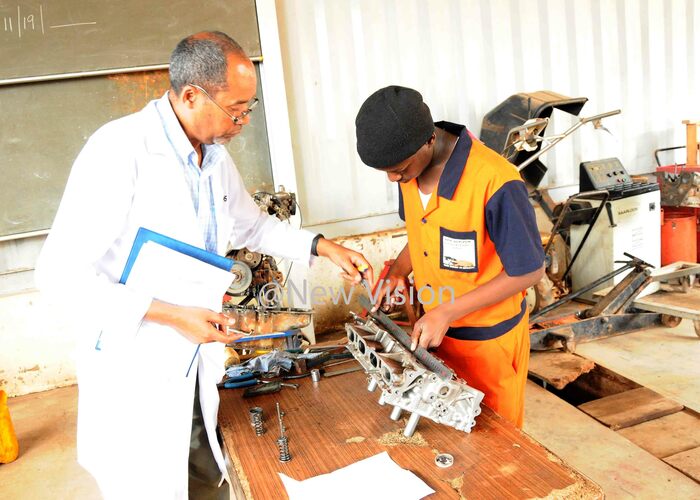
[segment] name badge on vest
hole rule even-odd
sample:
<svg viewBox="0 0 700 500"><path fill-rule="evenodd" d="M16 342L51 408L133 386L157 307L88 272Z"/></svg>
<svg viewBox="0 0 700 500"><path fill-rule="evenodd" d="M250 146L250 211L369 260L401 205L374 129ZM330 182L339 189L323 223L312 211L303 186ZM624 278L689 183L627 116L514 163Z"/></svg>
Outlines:
<svg viewBox="0 0 700 500"><path fill-rule="evenodd" d="M478 267L476 245L476 231L464 232L453 231L440 227L440 267L443 269L462 272L478 272Z"/></svg>

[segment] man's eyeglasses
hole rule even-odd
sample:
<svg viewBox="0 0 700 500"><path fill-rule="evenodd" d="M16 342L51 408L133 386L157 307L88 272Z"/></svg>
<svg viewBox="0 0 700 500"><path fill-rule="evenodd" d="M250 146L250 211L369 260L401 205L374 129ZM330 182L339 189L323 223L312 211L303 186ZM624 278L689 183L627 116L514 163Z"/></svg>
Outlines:
<svg viewBox="0 0 700 500"><path fill-rule="evenodd" d="M195 84L190 84L191 86L196 88L201 91L204 95L220 109L231 119L234 124L239 124L242 119L252 112L259 102L258 98L253 98L247 105L247 109L238 116L234 116L231 114L215 100L211 97L205 89Z"/></svg>

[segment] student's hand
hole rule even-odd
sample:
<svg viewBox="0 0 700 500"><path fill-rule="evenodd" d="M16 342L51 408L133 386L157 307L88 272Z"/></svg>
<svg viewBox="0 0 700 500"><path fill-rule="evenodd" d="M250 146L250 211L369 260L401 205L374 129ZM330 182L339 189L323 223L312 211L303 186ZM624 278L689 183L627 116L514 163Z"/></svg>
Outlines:
<svg viewBox="0 0 700 500"><path fill-rule="evenodd" d="M411 351L415 350L418 345L424 348L438 347L441 343L447 331L452 320L447 311L439 306L424 315L415 323L411 337L412 339Z"/></svg>
<svg viewBox="0 0 700 500"><path fill-rule="evenodd" d="M146 315L145 319L172 327L187 339L196 344L215 342L229 343L243 337L243 334L226 334L227 326L235 328L235 319L205 308L180 306L154 300ZM221 330L215 325L220 325Z"/></svg>
<svg viewBox="0 0 700 500"><path fill-rule="evenodd" d="M326 257L342 269L340 276L347 281L354 284L359 284L364 276L370 285L374 282L374 276L372 267L366 259L361 253L351 250L324 238L320 238L317 244L316 250L319 256ZM357 269L365 269L362 274Z"/></svg>
<svg viewBox="0 0 700 500"><path fill-rule="evenodd" d="M392 275L390 271L386 277L379 281L379 285L377 289L370 299L375 303L371 312L375 312L379 309L386 313L390 312L395 306L404 304L410 299L407 296L409 286L407 276L399 275ZM404 298L399 298L400 293Z"/></svg>

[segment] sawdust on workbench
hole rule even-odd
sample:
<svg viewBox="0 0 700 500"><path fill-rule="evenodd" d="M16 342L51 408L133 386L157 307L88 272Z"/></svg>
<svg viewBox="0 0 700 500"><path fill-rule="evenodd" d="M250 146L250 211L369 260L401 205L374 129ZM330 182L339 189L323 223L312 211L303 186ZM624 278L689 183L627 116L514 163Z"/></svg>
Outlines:
<svg viewBox="0 0 700 500"><path fill-rule="evenodd" d="M467 500L462 494L462 489L464 482L464 474L461 475L453 479L449 480L445 480L459 495L460 500Z"/></svg>
<svg viewBox="0 0 700 500"><path fill-rule="evenodd" d="M355 436L345 440L346 443L358 443L362 442L367 438L360 436Z"/></svg>
<svg viewBox="0 0 700 500"><path fill-rule="evenodd" d="M404 437L402 428L398 430L383 434L378 440L379 443L386 446L394 446L404 444L419 446L428 446L427 442L419 432L415 432L410 438Z"/></svg>
<svg viewBox="0 0 700 500"><path fill-rule="evenodd" d="M454 489L459 495L459 500L467 500L465 496L464 497L461 490L464 484L464 473L460 474L462 475L452 479L445 479L441 480L448 483L452 489ZM442 452L436 449L432 449L431 452L437 456Z"/></svg>

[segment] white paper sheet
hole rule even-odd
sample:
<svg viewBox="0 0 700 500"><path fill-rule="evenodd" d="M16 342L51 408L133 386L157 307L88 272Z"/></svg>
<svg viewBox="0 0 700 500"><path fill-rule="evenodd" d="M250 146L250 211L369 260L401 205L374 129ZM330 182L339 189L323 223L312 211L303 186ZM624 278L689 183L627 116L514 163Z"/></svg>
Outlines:
<svg viewBox="0 0 700 500"><path fill-rule="evenodd" d="M330 473L317 476L301 481L294 480L283 473L279 473L281 479L291 500L326 500L330 498L337 500L417 500L435 492L430 487L413 473L398 466L389 456L386 451Z"/></svg>
<svg viewBox="0 0 700 500"><path fill-rule="evenodd" d="M202 307L221 312L223 296L233 280L232 273L152 241L147 241L142 247L127 279L126 286L138 290L159 300L177 305Z"/></svg>

